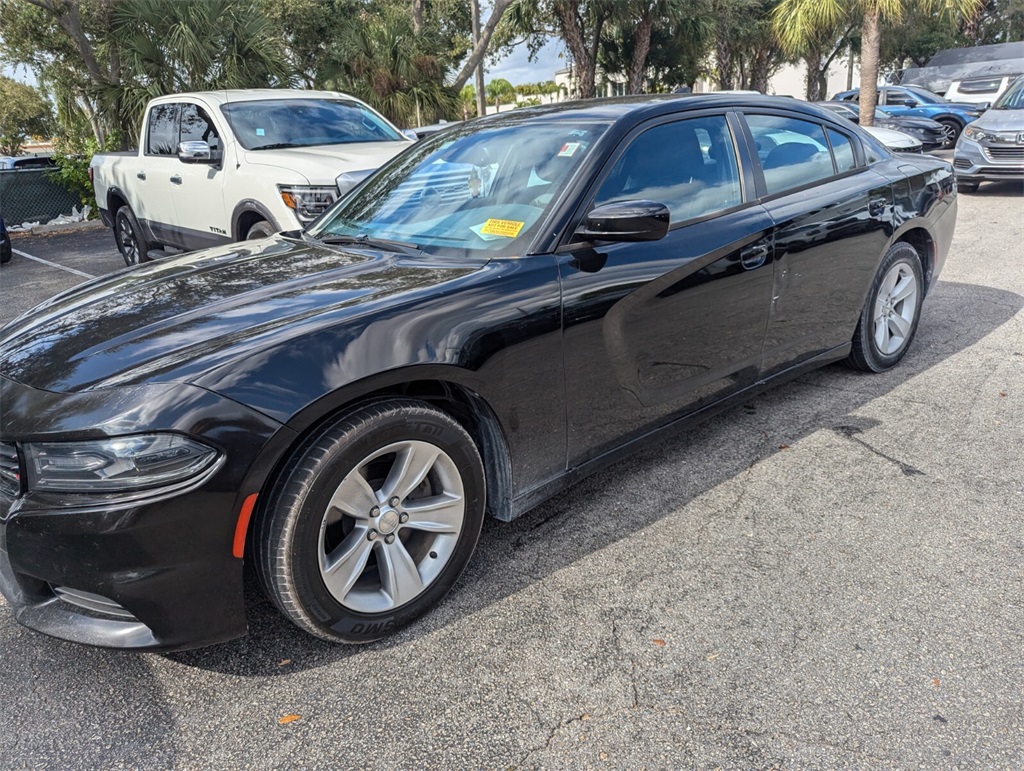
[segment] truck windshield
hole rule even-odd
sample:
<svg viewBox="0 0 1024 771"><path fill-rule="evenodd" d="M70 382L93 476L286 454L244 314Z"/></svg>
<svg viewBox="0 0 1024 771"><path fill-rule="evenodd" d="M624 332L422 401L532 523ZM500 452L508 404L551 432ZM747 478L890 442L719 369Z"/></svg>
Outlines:
<svg viewBox="0 0 1024 771"><path fill-rule="evenodd" d="M397 241L431 254L458 257L476 253L491 256L524 255L546 214L593 151L607 125L560 122L545 123L474 121L422 141L371 177L363 186L338 202L308 234L324 241L353 237L379 241Z"/></svg>
<svg viewBox="0 0 1024 771"><path fill-rule="evenodd" d="M1019 110L1024 109L1024 76L1016 80L1011 87L995 101L993 108L999 110Z"/></svg>
<svg viewBox="0 0 1024 771"><path fill-rule="evenodd" d="M300 98L235 102L221 106L221 110L241 145L248 150L263 150L313 146L388 141L404 141L403 137L380 116L367 107L355 101L342 99Z"/></svg>

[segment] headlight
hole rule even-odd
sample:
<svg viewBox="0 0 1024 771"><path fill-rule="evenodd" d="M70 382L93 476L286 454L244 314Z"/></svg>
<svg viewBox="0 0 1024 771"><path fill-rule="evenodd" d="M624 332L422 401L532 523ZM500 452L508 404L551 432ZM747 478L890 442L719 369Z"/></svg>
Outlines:
<svg viewBox="0 0 1024 771"><path fill-rule="evenodd" d="M76 492L95 492L135 490L166 485L186 480L209 468L219 456L216 450L191 439L175 434L151 434L87 441L26 443L24 447L29 490Z"/></svg>
<svg viewBox="0 0 1024 771"><path fill-rule="evenodd" d="M980 141L995 138L995 135L984 131L982 129L972 126L967 126L963 133L969 139L976 141Z"/></svg>
<svg viewBox="0 0 1024 771"><path fill-rule="evenodd" d="M333 187L319 186L312 186L278 185L281 197L286 206L294 211L301 222L311 222L321 215L337 198L337 189Z"/></svg>

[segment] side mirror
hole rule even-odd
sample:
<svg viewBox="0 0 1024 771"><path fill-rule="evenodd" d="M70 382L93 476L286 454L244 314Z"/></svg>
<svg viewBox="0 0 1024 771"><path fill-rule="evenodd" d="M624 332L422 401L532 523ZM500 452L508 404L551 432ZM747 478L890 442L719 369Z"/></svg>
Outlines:
<svg viewBox="0 0 1024 771"><path fill-rule="evenodd" d="M208 143L201 141L187 141L179 143L178 148L178 157L181 162L186 163L214 163L215 161Z"/></svg>
<svg viewBox="0 0 1024 771"><path fill-rule="evenodd" d="M415 130L411 129L402 129L400 133L406 138L416 142L419 138Z"/></svg>
<svg viewBox="0 0 1024 771"><path fill-rule="evenodd" d="M600 240L624 242L655 241L664 238L668 231L670 222L670 211L664 203L640 200L609 203L595 208L587 215L575 233L587 240Z"/></svg>
<svg viewBox="0 0 1024 771"><path fill-rule="evenodd" d="M906 98L897 100L897 104L903 106L912 108L917 106L917 102L912 99Z"/></svg>

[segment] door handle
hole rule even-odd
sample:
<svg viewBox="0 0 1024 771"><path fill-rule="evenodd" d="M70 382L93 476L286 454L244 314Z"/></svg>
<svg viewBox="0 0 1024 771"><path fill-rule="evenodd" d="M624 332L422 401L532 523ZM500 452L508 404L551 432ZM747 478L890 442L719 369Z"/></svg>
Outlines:
<svg viewBox="0 0 1024 771"><path fill-rule="evenodd" d="M146 173L143 171L139 171L136 175L139 180L145 181L146 179Z"/></svg>
<svg viewBox="0 0 1024 771"><path fill-rule="evenodd" d="M884 211L886 203L886 199L874 199L869 202L869 215L875 217L880 216Z"/></svg>
<svg viewBox="0 0 1024 771"><path fill-rule="evenodd" d="M179 185L182 183L182 179L180 175L175 175L170 177L170 182L173 184Z"/></svg>
<svg viewBox="0 0 1024 771"><path fill-rule="evenodd" d="M740 251L740 258L742 266L748 270L753 270L762 266L766 261L769 251L769 246L765 243L760 243L748 246Z"/></svg>

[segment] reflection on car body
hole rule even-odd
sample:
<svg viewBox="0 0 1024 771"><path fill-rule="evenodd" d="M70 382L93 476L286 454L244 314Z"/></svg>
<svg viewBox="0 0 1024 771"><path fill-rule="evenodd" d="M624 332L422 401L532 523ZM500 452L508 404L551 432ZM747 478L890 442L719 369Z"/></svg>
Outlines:
<svg viewBox="0 0 1024 771"><path fill-rule="evenodd" d="M525 109L452 127L409 148L360 184L307 230L181 256L117 274L53 298L0 332L0 586L21 623L78 642L142 649L172 649L208 644L244 634L243 563L251 565L270 599L296 625L327 640L356 642L376 639L414 621L446 596L472 557L485 512L506 521L664 432L685 427L780 381L837 360L868 371L888 370L908 352L926 295L942 270L956 218L956 189L950 164L927 156L895 157L848 121L795 100L741 95L626 97Z"/></svg>

